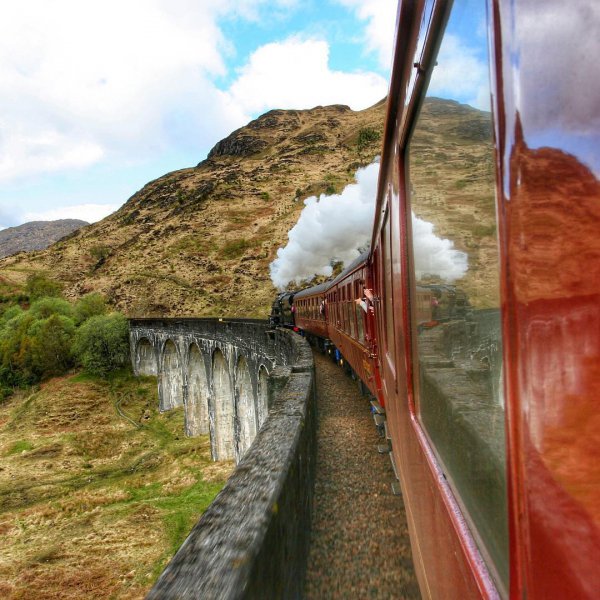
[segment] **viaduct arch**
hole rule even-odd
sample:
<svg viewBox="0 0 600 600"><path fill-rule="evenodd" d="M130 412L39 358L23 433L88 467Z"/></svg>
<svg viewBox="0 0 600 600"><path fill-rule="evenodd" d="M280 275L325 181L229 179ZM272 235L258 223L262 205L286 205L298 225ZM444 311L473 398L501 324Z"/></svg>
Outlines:
<svg viewBox="0 0 600 600"><path fill-rule="evenodd" d="M133 368L136 375L154 375L158 376L159 408L163 412L183 405L185 417L185 434L192 436L210 434L212 459L240 461L249 448L268 415L270 401L277 388L277 369L289 363L288 352L265 322L248 320L190 319L131 319L130 324L130 336Z"/></svg>

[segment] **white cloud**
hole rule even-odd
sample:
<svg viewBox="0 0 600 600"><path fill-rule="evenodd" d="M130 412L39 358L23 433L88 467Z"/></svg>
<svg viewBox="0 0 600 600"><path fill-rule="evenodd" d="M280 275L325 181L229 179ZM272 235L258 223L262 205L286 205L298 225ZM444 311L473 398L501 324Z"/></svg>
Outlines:
<svg viewBox="0 0 600 600"><path fill-rule="evenodd" d="M188 0L107 0L82 2L78 0L28 0L24 2L4 2L0 8L0 180L8 180L21 176L88 166L101 160L135 161L173 145L190 144L201 149L241 124L239 111L231 114L221 109L220 94L209 78L226 73L221 51L227 45L218 26L218 19L224 15L250 17L265 0L210 0L199 2ZM184 139L174 140L170 125L175 117L189 124L176 134ZM199 115L210 125L202 127Z"/></svg>
<svg viewBox="0 0 600 600"><path fill-rule="evenodd" d="M452 98L483 110L490 110L489 76L487 64L477 56L476 50L468 46L457 36L450 34L446 34L443 40L428 90L428 95L439 96L446 98Z"/></svg>
<svg viewBox="0 0 600 600"><path fill-rule="evenodd" d="M566 3L559 0L547 0L544 4L544 10L536 10L533 5L523 9L515 26L517 30L516 35L521 42L518 67L511 71L516 97L528 99L536 97L544 98L543 102L518 102L517 106L527 133L535 133L550 128L563 128L571 134L595 135L600 125L600 79L596 65L600 50L600 3Z"/></svg>
<svg viewBox="0 0 600 600"><path fill-rule="evenodd" d="M380 65L386 70L391 68L397 8L397 3L389 0L338 0L339 3L349 8L354 9L360 20L367 21L365 36L368 48L378 54Z"/></svg>
<svg viewBox="0 0 600 600"><path fill-rule="evenodd" d="M97 204L90 203L70 206L58 207L39 212L30 212L23 215L22 222L39 221L50 221L62 219L79 219L92 223L100 220L112 213L119 208L119 205L113 204Z"/></svg>
<svg viewBox="0 0 600 600"><path fill-rule="evenodd" d="M80 168L88 166L97 162L104 156L104 151L100 145L91 141L73 139L52 129L36 131L19 132L14 128L6 133L2 140L2 151L0 155L0 180L6 180L21 176L26 176L36 171L49 172L70 168Z"/></svg>
<svg viewBox="0 0 600 600"><path fill-rule="evenodd" d="M84 168L101 162L135 163L171 150L198 151L198 160L210 146L262 110L276 106L284 108L352 101L354 108L363 108L385 96L388 84L375 74L334 72L327 67L328 49L326 42L292 40L262 47L255 53L230 90L218 90L212 79L227 73L224 58L232 52L234 41L224 39L219 23L221 19L261 20L268 9L270 18L281 17L298 8L298 0L108 0L28 0L24 2L5 2L0 5L0 181Z"/></svg>
<svg viewBox="0 0 600 600"><path fill-rule="evenodd" d="M328 65L329 55L329 47L326 41L293 37L282 42L266 44L252 54L249 61L240 71L240 75L230 88L229 93L232 102L248 113L254 113L271 108L286 108L307 109L315 106L340 103L348 104L355 110L367 108L385 96L387 92L387 81L377 74L365 72L348 73L331 70Z"/></svg>

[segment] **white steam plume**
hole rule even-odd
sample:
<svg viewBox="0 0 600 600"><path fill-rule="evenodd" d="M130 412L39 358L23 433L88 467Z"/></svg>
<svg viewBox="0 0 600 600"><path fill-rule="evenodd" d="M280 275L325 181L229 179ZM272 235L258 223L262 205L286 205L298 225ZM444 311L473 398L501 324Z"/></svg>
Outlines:
<svg viewBox="0 0 600 600"><path fill-rule="evenodd" d="M467 254L454 248L454 242L448 239L440 238L434 234L434 224L416 217L412 212L412 231L414 242L414 250L415 273L417 281L426 275L438 276L446 282L451 282L464 276L468 269L468 258Z"/></svg>
<svg viewBox="0 0 600 600"><path fill-rule="evenodd" d="M331 261L335 260L349 263L359 255L358 248L369 244L373 223L375 193L379 169L378 162L365 167L356 172L356 183L346 186L342 193L330 196L310 197L304 201L305 206L296 225L288 233L288 243L285 248L278 248L277 257L270 265L271 278L276 288L283 289L292 281L298 283L315 275L331 276L332 272Z"/></svg>
<svg viewBox="0 0 600 600"><path fill-rule="evenodd" d="M359 248L364 247L371 241L379 165L376 161L365 168L359 169L356 174L356 183L348 185L341 194L307 198L298 222L288 233L288 245L277 250L277 257L270 265L271 278L275 286L282 290L292 281L297 284L316 275L330 276L332 272L331 261L342 261L346 266L359 255ZM413 214L413 233L415 240L415 257L417 277L426 274L437 275L447 281L452 281L464 275L468 267L466 254L454 249L452 240L438 238L433 232L434 225L420 219Z"/></svg>

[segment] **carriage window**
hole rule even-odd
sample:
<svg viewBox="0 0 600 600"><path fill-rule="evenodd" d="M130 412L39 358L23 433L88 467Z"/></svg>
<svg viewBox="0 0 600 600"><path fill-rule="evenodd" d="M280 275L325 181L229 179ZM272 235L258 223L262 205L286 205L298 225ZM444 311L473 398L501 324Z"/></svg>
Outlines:
<svg viewBox="0 0 600 600"><path fill-rule="evenodd" d="M364 316L364 312L362 307L360 303L355 303L356 318L357 322L358 332L358 341L363 345L365 341L364 332L364 324L363 320Z"/></svg>
<svg viewBox="0 0 600 600"><path fill-rule="evenodd" d="M505 425L502 373L502 350L494 180L494 165L487 51L485 3L464 0L455 2L411 139L408 160L409 178L407 183L412 213L412 256L416 285L411 295L415 348L415 392L420 419L482 553L501 591L508 589L508 552Z"/></svg>
<svg viewBox="0 0 600 600"><path fill-rule="evenodd" d="M357 331L358 340L362 345L365 342L364 333L363 309L360 303L359 303L362 297L362 290L363 282L359 281L355 281L354 303L356 315Z"/></svg>
<svg viewBox="0 0 600 600"><path fill-rule="evenodd" d="M386 332L385 339L385 344L386 350L392 364L395 364L394 355L394 330L392 286L392 262L390 232L391 226L389 216L389 209L384 221L382 231L383 242L382 245L382 273L385 308L385 328Z"/></svg>
<svg viewBox="0 0 600 600"><path fill-rule="evenodd" d="M353 309L354 304L352 300L348 303L348 314L350 325L350 335L354 338L356 339L356 325L354 311L354 307Z"/></svg>

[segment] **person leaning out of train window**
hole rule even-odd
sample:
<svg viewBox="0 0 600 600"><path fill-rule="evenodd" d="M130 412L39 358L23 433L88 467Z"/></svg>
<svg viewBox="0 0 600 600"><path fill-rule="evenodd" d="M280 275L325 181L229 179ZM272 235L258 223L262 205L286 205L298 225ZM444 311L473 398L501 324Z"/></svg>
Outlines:
<svg viewBox="0 0 600 600"><path fill-rule="evenodd" d="M325 300L322 300L319 307L319 313L322 318L325 318L326 316L326 307Z"/></svg>
<svg viewBox="0 0 600 600"><path fill-rule="evenodd" d="M364 294L363 297L355 300L356 304L358 304L364 311L366 314L368 311L368 300L367 298Z"/></svg>

